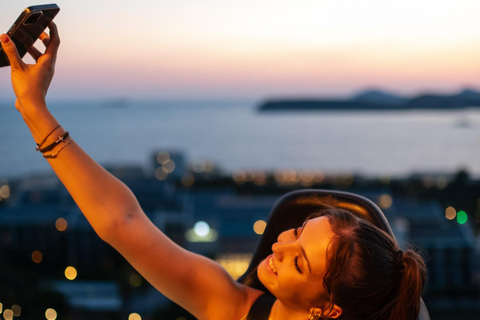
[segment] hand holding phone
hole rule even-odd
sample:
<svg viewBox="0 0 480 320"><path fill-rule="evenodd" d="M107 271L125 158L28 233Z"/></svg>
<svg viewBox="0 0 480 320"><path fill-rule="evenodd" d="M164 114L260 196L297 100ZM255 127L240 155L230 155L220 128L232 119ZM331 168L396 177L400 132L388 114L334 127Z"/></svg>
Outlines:
<svg viewBox="0 0 480 320"><path fill-rule="evenodd" d="M56 4L48 4L44 5L30 6L23 11L7 33L15 44L20 57L23 57L53 19L60 10ZM0 67L8 66L10 63L2 48L0 47Z"/></svg>

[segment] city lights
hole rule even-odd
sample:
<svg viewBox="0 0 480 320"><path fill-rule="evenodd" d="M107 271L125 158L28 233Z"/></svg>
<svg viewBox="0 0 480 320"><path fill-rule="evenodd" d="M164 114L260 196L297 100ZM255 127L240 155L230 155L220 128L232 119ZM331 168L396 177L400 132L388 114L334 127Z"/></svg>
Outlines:
<svg viewBox="0 0 480 320"><path fill-rule="evenodd" d="M255 222L253 226L253 229L256 234L261 235L263 234L267 224L264 220L259 220Z"/></svg>
<svg viewBox="0 0 480 320"><path fill-rule="evenodd" d="M382 209L386 209L390 208L393 202L393 200L391 196L387 194L383 194L385 195L380 196L378 201L379 205Z"/></svg>
<svg viewBox="0 0 480 320"><path fill-rule="evenodd" d="M65 231L67 228L68 224L66 220L67 219L62 218L58 218L55 223L56 229L61 232Z"/></svg>
<svg viewBox="0 0 480 320"><path fill-rule="evenodd" d="M137 313L131 313L128 318L128 320L140 320L142 319L140 315Z"/></svg>
<svg viewBox="0 0 480 320"><path fill-rule="evenodd" d="M452 220L455 219L455 218L457 214L456 210L452 207L450 206L445 209L445 216L448 220Z"/></svg>
<svg viewBox="0 0 480 320"><path fill-rule="evenodd" d="M31 257L33 262L38 264L42 262L43 260L43 256L42 252L38 250L34 250Z"/></svg>
<svg viewBox="0 0 480 320"><path fill-rule="evenodd" d="M162 151L157 154L157 162L160 164L164 164L170 160L170 154L166 151Z"/></svg>
<svg viewBox="0 0 480 320"><path fill-rule="evenodd" d="M465 224L467 222L468 218L468 216L466 212L464 211L459 211L457 214L457 222L460 224Z"/></svg>
<svg viewBox="0 0 480 320"><path fill-rule="evenodd" d="M165 180L167 178L168 174L168 173L165 172L162 167L158 167L155 171L155 177L159 180Z"/></svg>
<svg viewBox="0 0 480 320"><path fill-rule="evenodd" d="M6 199L10 197L10 187L7 185L2 185L4 186L0 187L0 198L2 198Z"/></svg>
<svg viewBox="0 0 480 320"><path fill-rule="evenodd" d="M14 317L20 317L21 315L21 307L19 305L15 304L11 307L11 309L13 312Z"/></svg>
<svg viewBox="0 0 480 320"><path fill-rule="evenodd" d="M55 320L57 318L57 314L56 310L52 308L48 308L45 313L45 316L47 320Z"/></svg>
<svg viewBox="0 0 480 320"><path fill-rule="evenodd" d="M12 320L14 315L13 311L9 309L5 309L3 313L3 316L5 320Z"/></svg>
<svg viewBox="0 0 480 320"><path fill-rule="evenodd" d="M251 254L226 254L218 256L215 260L232 276L232 278L236 279L242 275L247 269L250 263L252 256Z"/></svg>
<svg viewBox="0 0 480 320"><path fill-rule="evenodd" d="M70 266L65 269L65 277L69 280L74 280L77 276L77 271L74 267Z"/></svg>
<svg viewBox="0 0 480 320"><path fill-rule="evenodd" d="M218 238L218 232L214 229L209 226L205 221L199 221L197 222L196 222L193 228L187 230L185 234L187 241L192 242L215 242Z"/></svg>
<svg viewBox="0 0 480 320"><path fill-rule="evenodd" d="M193 229L196 235L200 237L204 237L208 235L210 231L210 227L207 222L201 221L197 221L199 222L196 222Z"/></svg>

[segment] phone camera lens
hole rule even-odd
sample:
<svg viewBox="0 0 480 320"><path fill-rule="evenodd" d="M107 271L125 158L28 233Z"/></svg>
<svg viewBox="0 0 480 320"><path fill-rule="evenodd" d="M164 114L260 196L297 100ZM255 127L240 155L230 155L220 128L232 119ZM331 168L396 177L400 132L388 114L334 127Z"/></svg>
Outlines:
<svg viewBox="0 0 480 320"><path fill-rule="evenodd" d="M32 24L38 21L42 14L42 12L35 12L37 13L33 13L25 20L24 24Z"/></svg>

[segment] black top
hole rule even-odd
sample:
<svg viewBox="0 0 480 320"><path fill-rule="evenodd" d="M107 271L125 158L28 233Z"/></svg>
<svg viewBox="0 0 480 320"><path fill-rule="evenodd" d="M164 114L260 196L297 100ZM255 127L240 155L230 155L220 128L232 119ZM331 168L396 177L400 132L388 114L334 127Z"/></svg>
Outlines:
<svg viewBox="0 0 480 320"><path fill-rule="evenodd" d="M268 320L269 315L272 307L276 299L275 297L269 294L264 294L257 298L257 299L252 306L246 318L246 320Z"/></svg>

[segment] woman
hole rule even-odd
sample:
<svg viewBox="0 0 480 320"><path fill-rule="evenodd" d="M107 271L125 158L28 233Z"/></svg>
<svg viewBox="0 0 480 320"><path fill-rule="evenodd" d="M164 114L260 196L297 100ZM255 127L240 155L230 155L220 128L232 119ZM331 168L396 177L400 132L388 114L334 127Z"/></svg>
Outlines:
<svg viewBox="0 0 480 320"><path fill-rule="evenodd" d="M43 54L33 47L28 51L37 63L28 66L21 60L11 39L5 33L0 36L2 46L10 61L12 85L17 99L15 104L37 143L36 149L42 153L99 236L117 250L158 290L200 319L243 319L262 292L236 282L215 262L185 250L168 239L145 215L131 191L94 161L81 149L50 113L46 106L45 97L54 73L56 57L60 41L55 23L49 25L50 35L43 33L40 38L47 48ZM346 212L330 208L306 221L303 227L283 232L272 248L272 254L258 266L258 277L276 298L269 314L269 320L296 320L338 318L343 319L396 319L413 320L418 317L420 297L425 279L425 267L420 257L412 251L401 253L388 235L366 222L358 219Z"/></svg>

